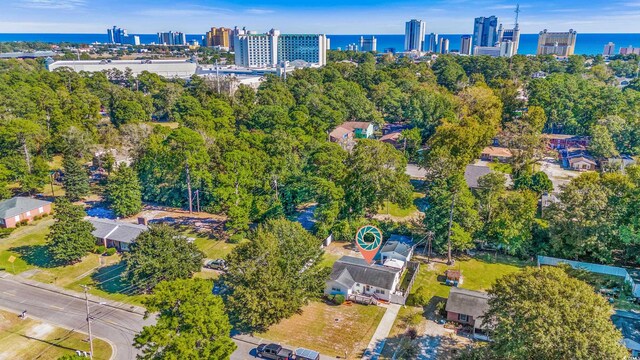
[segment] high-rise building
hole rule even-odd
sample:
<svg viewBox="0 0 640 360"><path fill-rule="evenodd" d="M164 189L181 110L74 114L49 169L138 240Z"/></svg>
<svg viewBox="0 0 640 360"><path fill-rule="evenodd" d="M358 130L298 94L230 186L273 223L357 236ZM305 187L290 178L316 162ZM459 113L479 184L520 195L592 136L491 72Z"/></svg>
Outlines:
<svg viewBox="0 0 640 360"><path fill-rule="evenodd" d="M329 42L325 34L281 34L279 30L273 29L267 33L262 34L241 30L238 35L234 37L235 59L236 65L246 67L274 67L281 62L301 60L310 63L321 65L326 65L326 53L329 46Z"/></svg>
<svg viewBox="0 0 640 360"><path fill-rule="evenodd" d="M615 44L612 42L610 42L604 46L603 55L606 56L610 56L615 54Z"/></svg>
<svg viewBox="0 0 640 360"><path fill-rule="evenodd" d="M350 43L345 47L345 51L350 51L357 52L359 48L357 43Z"/></svg>
<svg viewBox="0 0 640 360"><path fill-rule="evenodd" d="M212 47L217 46L225 48L230 48L230 37L232 30L228 28L220 27L221 28L212 27L206 34L206 47Z"/></svg>
<svg viewBox="0 0 640 360"><path fill-rule="evenodd" d="M377 50L377 40L375 36L373 36L366 38L363 36L361 36L360 41L360 50L364 52L376 52Z"/></svg>
<svg viewBox="0 0 640 360"><path fill-rule="evenodd" d="M127 31L126 29L119 28L115 26L114 25L111 29L107 29L108 43L113 44L125 44L127 43L126 38L128 36Z"/></svg>
<svg viewBox="0 0 640 360"><path fill-rule="evenodd" d="M546 28L545 30L539 33L537 52L538 55L556 55L562 57L566 57L574 54L577 35L577 32L572 29L567 32L548 32Z"/></svg>
<svg viewBox="0 0 640 360"><path fill-rule="evenodd" d="M437 51L441 54L445 54L449 53L449 40L446 38L442 38L440 41L439 47L439 51Z"/></svg>
<svg viewBox="0 0 640 360"><path fill-rule="evenodd" d="M170 31L168 32L161 32L157 33L158 40L157 43L163 45L176 45L183 46L188 45L186 39L186 35L181 32L174 32Z"/></svg>
<svg viewBox="0 0 640 360"><path fill-rule="evenodd" d="M136 46L141 45L140 38L138 35L132 35L134 36L129 36L130 42L129 40L129 44L134 45Z"/></svg>
<svg viewBox="0 0 640 360"><path fill-rule="evenodd" d="M636 54L640 55L640 48L635 48L631 45L627 46L629 47L621 47L619 51L620 56L621 55L625 55Z"/></svg>
<svg viewBox="0 0 640 360"><path fill-rule="evenodd" d="M495 46L498 41L498 35L497 31L498 25L498 20L496 16L491 16L489 17L481 17L475 18L474 22L473 43L473 47L477 46L488 47Z"/></svg>
<svg viewBox="0 0 640 360"><path fill-rule="evenodd" d="M471 55L471 49L472 49L471 45L472 41L472 37L469 35L463 35L461 37L460 54L469 55Z"/></svg>
<svg viewBox="0 0 640 360"><path fill-rule="evenodd" d="M405 51L423 51L424 47L423 46L425 37L426 27L426 23L421 20L412 19L406 23L405 30Z"/></svg>
<svg viewBox="0 0 640 360"><path fill-rule="evenodd" d="M514 29L503 29L502 24L500 24L498 34L498 43L513 43L510 45L511 51L505 56L510 57L517 54L519 46L520 34L519 26L518 21L516 16L516 23Z"/></svg>
<svg viewBox="0 0 640 360"><path fill-rule="evenodd" d="M438 51L439 39L439 35L432 32L429 36L428 43L425 43L424 51L431 53L434 53Z"/></svg>

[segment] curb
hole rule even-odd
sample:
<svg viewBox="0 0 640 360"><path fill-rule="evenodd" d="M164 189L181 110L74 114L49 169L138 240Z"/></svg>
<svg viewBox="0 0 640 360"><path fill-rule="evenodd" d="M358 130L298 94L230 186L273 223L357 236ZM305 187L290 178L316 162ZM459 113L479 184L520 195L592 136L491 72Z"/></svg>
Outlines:
<svg viewBox="0 0 640 360"><path fill-rule="evenodd" d="M60 294L79 299L84 300L84 294L69 290L60 288L54 285L42 283L32 280L21 278L19 276L8 273L9 272L0 271L0 277L25 285ZM89 302L105 306L139 315L144 316L146 312L146 310L138 306L115 302L90 294L88 294Z"/></svg>

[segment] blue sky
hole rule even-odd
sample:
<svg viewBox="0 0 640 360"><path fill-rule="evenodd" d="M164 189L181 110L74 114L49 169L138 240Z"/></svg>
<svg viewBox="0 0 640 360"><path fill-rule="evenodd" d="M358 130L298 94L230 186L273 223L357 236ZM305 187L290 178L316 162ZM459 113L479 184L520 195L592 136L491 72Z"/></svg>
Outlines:
<svg viewBox="0 0 640 360"><path fill-rule="evenodd" d="M336 34L399 34L404 32L404 22L412 17L427 21L427 32L446 33L472 33L473 17L495 15L507 26L513 25L515 1L491 0L433 0L411 1L397 0L385 1L381 0L357 1L323 0L308 1L300 0L244 0L240 1L184 0L0 0L0 32L14 32L103 33L108 26L116 25L126 28L131 33L152 33L171 30L180 31L192 34L203 33L212 26L243 27L253 30L264 31L274 27L286 32L306 32ZM551 0L521 1L520 25L523 33L535 33L546 28L553 31L565 31L571 28L583 33L604 32L640 33L640 0L593 0L589 1Z"/></svg>

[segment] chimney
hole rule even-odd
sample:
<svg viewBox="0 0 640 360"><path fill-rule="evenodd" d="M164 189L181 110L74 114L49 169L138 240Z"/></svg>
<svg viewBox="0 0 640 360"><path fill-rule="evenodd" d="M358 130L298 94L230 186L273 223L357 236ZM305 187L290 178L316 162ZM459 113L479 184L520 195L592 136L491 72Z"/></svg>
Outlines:
<svg viewBox="0 0 640 360"><path fill-rule="evenodd" d="M148 225L148 221L146 217L138 217L138 223L139 225L143 225L147 226Z"/></svg>

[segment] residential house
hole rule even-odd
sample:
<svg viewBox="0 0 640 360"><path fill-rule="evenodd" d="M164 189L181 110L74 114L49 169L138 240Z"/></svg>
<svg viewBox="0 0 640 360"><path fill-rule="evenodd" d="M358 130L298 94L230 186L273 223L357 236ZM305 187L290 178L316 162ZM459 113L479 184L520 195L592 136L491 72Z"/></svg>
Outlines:
<svg viewBox="0 0 640 360"><path fill-rule="evenodd" d="M581 155L569 156L567 159L569 167L573 170L580 171L592 171L596 170L597 163L593 158L588 155L584 154L579 154Z"/></svg>
<svg viewBox="0 0 640 360"><path fill-rule="evenodd" d="M580 136L564 134L542 134L542 137L547 143L548 148L557 150L562 149L581 147L587 148L591 140L589 136Z"/></svg>
<svg viewBox="0 0 640 360"><path fill-rule="evenodd" d="M351 150L355 144L355 139L368 138L373 137L374 127L372 123L368 122L345 122L329 133L329 137L330 141L339 143L345 150Z"/></svg>
<svg viewBox="0 0 640 360"><path fill-rule="evenodd" d="M473 337L479 339L488 340L486 333L486 327L482 325L483 317L489 308L488 299L489 301L489 294L482 292L469 290L456 287L452 287L445 308L447 315L447 320L461 324L473 327Z"/></svg>
<svg viewBox="0 0 640 360"><path fill-rule="evenodd" d="M404 141L400 141L401 133L399 132L393 132L385 134L381 137L380 137L379 141L386 143L388 143L395 147L397 149L402 149L404 145Z"/></svg>
<svg viewBox="0 0 640 360"><path fill-rule="evenodd" d="M389 239L382 247L376 256L376 259L385 266L390 267L394 267L402 269L405 267L407 262L411 260L415 247L412 242L410 237L394 234L389 237Z"/></svg>
<svg viewBox="0 0 640 360"><path fill-rule="evenodd" d="M631 165L635 165L636 163L635 159L628 155L623 154L618 157L613 157L602 160L600 163L601 168L610 170L615 171L619 171L623 172L627 167Z"/></svg>
<svg viewBox="0 0 640 360"><path fill-rule="evenodd" d="M96 228L91 232L100 244L106 247L113 247L120 251L128 251L130 244L134 242L140 234L148 229L147 225L127 223L122 221L98 218L88 218L87 220Z"/></svg>
<svg viewBox="0 0 640 360"><path fill-rule="evenodd" d="M344 256L334 263L332 272L329 280L326 285L325 292L326 295L342 294L347 298L353 295L362 295L371 296L386 301L392 300L391 296L398 287L402 273L402 269L387 267L377 264L368 264L364 259L348 256Z"/></svg>
<svg viewBox="0 0 640 360"><path fill-rule="evenodd" d="M483 149L481 155L481 160L492 162L497 161L505 163L509 161L513 156L510 150L504 147L500 147L488 146Z"/></svg>
<svg viewBox="0 0 640 360"><path fill-rule="evenodd" d="M467 165L465 169L464 177L468 187L473 189L478 188L478 179L483 176L491 173L492 171L488 166L480 165Z"/></svg>
<svg viewBox="0 0 640 360"><path fill-rule="evenodd" d="M31 222L37 216L41 216L45 214L50 214L52 210L51 202L27 197L14 197L6 200L0 201L0 228L14 228L19 222L24 221Z"/></svg>

